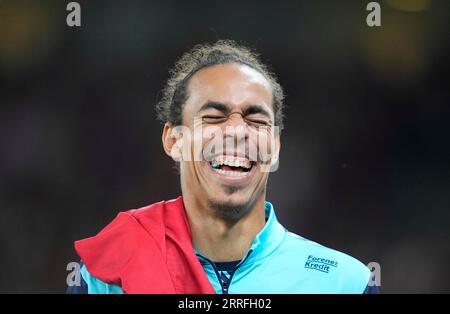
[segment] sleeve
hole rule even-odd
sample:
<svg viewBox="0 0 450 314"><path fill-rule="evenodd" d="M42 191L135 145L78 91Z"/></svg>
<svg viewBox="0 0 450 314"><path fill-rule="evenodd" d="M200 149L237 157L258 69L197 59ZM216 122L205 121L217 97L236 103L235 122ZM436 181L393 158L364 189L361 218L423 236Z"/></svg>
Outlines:
<svg viewBox="0 0 450 314"><path fill-rule="evenodd" d="M364 294L380 294L380 290L378 286L374 285L370 286L371 285L367 285L363 293Z"/></svg>
<svg viewBox="0 0 450 314"><path fill-rule="evenodd" d="M375 273L374 275L371 271L370 275L369 280L363 294L380 294L380 286L376 284L375 277Z"/></svg>
<svg viewBox="0 0 450 314"><path fill-rule="evenodd" d="M110 285L96 278L89 273L85 265L81 261L80 263L81 267L80 271L81 275L80 286L70 286L67 290L67 294L124 294L120 286L114 285Z"/></svg>

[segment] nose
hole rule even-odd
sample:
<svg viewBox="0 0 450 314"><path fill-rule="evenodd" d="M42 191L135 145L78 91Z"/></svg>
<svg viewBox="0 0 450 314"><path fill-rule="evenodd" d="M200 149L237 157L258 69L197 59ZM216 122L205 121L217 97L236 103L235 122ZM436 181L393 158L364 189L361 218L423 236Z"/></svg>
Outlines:
<svg viewBox="0 0 450 314"><path fill-rule="evenodd" d="M229 116L228 122L226 123L225 136L228 137L234 137L238 139L247 139L248 135L248 130L247 128L248 126L243 117L242 114L235 112L236 113L231 113Z"/></svg>

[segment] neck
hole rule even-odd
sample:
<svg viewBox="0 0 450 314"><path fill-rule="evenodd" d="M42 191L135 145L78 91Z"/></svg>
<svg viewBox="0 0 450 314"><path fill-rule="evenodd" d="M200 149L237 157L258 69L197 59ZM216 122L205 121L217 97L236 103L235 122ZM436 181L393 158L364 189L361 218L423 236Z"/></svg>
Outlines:
<svg viewBox="0 0 450 314"><path fill-rule="evenodd" d="M198 199L191 195L183 195L183 199L192 235L193 246L204 256L213 261L218 262L224 262L241 260L245 255L257 234L261 231L265 224L265 192L261 197L255 201L248 213L236 221L232 222L228 221L217 215L214 209L209 206L207 201Z"/></svg>

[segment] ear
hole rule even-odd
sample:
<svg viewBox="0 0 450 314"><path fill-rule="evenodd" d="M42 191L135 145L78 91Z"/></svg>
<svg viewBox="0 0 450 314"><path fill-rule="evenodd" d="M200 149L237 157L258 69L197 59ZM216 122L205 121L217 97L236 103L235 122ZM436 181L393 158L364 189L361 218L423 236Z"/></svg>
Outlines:
<svg viewBox="0 0 450 314"><path fill-rule="evenodd" d="M165 153L169 156L176 161L180 161L181 155L181 149L178 137L177 136L176 131L172 124L170 123L165 123L162 134L162 142Z"/></svg>

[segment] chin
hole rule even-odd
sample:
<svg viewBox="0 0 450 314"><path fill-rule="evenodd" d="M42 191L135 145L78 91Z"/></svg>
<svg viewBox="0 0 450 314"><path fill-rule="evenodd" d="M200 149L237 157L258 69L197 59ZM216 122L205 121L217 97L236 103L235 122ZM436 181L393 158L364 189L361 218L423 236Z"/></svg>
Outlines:
<svg viewBox="0 0 450 314"><path fill-rule="evenodd" d="M215 210L218 215L224 219L234 221L239 219L246 215L250 211L254 204L255 198L251 196L242 194L237 191L229 195L229 191L220 193L220 197L216 192L213 197L208 198L208 202L210 207Z"/></svg>

